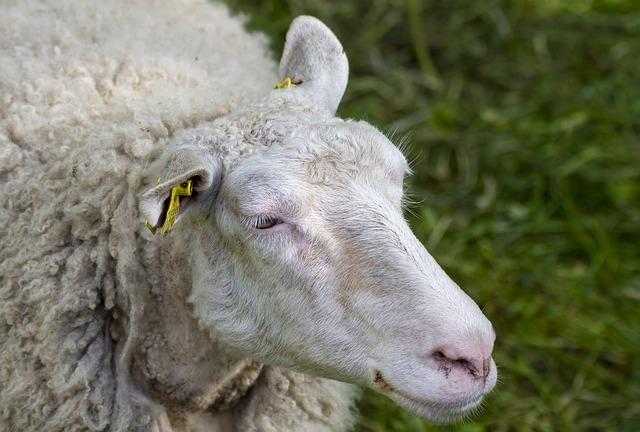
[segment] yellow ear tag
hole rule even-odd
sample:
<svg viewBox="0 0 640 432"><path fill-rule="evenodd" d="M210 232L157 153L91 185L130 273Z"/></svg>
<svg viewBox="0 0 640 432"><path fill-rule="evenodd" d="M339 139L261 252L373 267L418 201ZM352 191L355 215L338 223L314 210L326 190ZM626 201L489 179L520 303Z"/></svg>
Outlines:
<svg viewBox="0 0 640 432"><path fill-rule="evenodd" d="M177 219L180 209L180 196L192 196L192 180L187 180L187 182L173 187L171 191L171 195L169 207L166 214L165 220L161 228L160 233L164 235L171 230Z"/></svg>
<svg viewBox="0 0 640 432"><path fill-rule="evenodd" d="M192 180L188 180L184 183L173 187L171 191L169 206L166 213L165 219L160 230L160 234L164 235L170 231L174 225L180 212L180 196L192 196ZM145 226L154 236L158 227L153 226L147 221L145 221Z"/></svg>
<svg viewBox="0 0 640 432"><path fill-rule="evenodd" d="M152 226L149 221L145 220L145 227L150 231L152 235L155 235L156 231L156 227Z"/></svg>
<svg viewBox="0 0 640 432"><path fill-rule="evenodd" d="M293 83L291 79L292 78L286 77L282 82L276 83L274 89L288 89L286 88L296 87L296 84Z"/></svg>

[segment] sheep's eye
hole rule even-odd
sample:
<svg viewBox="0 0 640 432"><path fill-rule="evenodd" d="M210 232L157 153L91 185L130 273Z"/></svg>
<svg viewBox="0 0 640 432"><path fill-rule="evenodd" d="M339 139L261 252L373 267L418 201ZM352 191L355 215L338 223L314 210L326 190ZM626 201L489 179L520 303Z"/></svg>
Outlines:
<svg viewBox="0 0 640 432"><path fill-rule="evenodd" d="M255 228L258 229L267 229L272 227L279 223L279 221L277 217L268 215L260 215L256 220L255 224Z"/></svg>

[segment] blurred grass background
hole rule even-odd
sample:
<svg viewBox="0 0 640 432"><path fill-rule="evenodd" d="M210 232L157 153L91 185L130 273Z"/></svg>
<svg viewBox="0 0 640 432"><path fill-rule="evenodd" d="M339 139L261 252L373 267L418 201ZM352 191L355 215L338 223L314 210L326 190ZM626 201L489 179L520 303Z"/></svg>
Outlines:
<svg viewBox="0 0 640 432"><path fill-rule="evenodd" d="M407 215L416 233L444 268L483 308L498 333L495 357L500 369L501 381L479 415L467 422L447 427L429 426L373 392L366 392L360 404L361 416L356 431L601 431L640 431L640 1L632 0L382 0L360 1L292 0L228 0L234 10L250 15L250 28L265 32L271 38L275 57L279 56L288 24L296 14L313 14L328 24L342 41L350 61L350 81L339 115L366 120L386 131L409 137L408 151L415 173L407 187L416 203Z"/></svg>

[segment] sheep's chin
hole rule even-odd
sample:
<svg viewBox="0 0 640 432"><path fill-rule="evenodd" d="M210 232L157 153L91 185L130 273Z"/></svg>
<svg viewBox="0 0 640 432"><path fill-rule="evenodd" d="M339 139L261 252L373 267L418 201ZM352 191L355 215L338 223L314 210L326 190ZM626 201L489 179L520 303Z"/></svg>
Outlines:
<svg viewBox="0 0 640 432"><path fill-rule="evenodd" d="M380 372L376 371L373 388L390 398L400 406L416 415L436 424L445 424L455 422L471 416L480 405L484 397L483 393L471 395L467 398L453 403L444 403L425 400L421 400L408 396L401 391L388 384Z"/></svg>
<svg viewBox="0 0 640 432"><path fill-rule="evenodd" d="M457 422L467 418L473 415L481 404L484 396L480 395L473 399L463 401L459 403L447 405L443 404L436 404L431 402L421 401L410 398L395 391L385 392L385 394L401 407L422 418L436 424L447 424Z"/></svg>

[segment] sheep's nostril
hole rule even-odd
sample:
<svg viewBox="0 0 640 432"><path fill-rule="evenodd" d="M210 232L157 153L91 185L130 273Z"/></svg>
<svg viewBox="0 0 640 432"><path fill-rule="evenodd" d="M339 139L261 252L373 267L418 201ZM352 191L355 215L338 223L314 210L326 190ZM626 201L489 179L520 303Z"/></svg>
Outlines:
<svg viewBox="0 0 640 432"><path fill-rule="evenodd" d="M441 361L446 360L447 358L442 351L435 351L433 354L433 356L436 360Z"/></svg>
<svg viewBox="0 0 640 432"><path fill-rule="evenodd" d="M484 358L480 356L473 357L460 355L458 351L449 347L446 347L433 352L432 357L440 364L440 368L445 371L447 375L453 369L463 370L474 378L481 378L486 379L490 371L490 358Z"/></svg>
<svg viewBox="0 0 640 432"><path fill-rule="evenodd" d="M475 377L478 376L478 370L472 364L472 363L467 360L463 359L459 359L454 361L459 364L462 367L471 375Z"/></svg>

